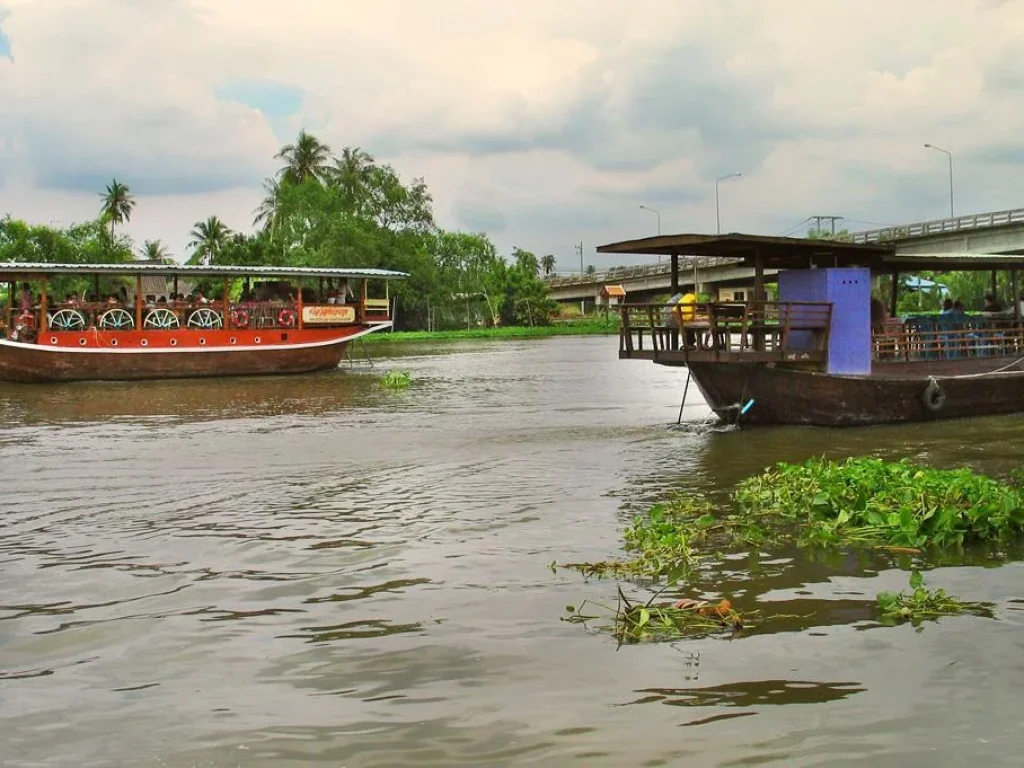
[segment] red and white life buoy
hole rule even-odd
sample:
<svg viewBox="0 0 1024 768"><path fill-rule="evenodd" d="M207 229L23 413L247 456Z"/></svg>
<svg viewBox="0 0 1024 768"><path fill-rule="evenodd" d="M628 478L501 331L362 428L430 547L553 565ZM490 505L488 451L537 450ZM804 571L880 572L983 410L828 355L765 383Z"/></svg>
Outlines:
<svg viewBox="0 0 1024 768"><path fill-rule="evenodd" d="M247 310L240 308L238 308L231 311L230 316L230 321L232 326L237 329L246 329L249 325L249 314Z"/></svg>
<svg viewBox="0 0 1024 768"><path fill-rule="evenodd" d="M286 308L280 311L277 317L278 326L286 328L291 328L295 326L296 322L296 315L293 310Z"/></svg>

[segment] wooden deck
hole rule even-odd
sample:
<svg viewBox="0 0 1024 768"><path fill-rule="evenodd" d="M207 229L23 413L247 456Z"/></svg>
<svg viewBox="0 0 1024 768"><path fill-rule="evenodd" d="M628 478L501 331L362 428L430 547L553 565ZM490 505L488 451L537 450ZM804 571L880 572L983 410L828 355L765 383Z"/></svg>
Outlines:
<svg viewBox="0 0 1024 768"><path fill-rule="evenodd" d="M734 362L757 363L781 362L819 364L826 359L832 307L829 303L805 302L712 302L671 307L663 304L627 304L621 306L620 344L619 357L623 359L645 359L671 365L684 365L690 362Z"/></svg>

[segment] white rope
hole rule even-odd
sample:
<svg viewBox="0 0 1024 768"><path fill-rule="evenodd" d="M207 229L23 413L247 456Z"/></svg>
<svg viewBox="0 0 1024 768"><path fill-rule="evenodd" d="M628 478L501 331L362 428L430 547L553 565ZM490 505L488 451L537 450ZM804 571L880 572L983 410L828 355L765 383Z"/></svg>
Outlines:
<svg viewBox="0 0 1024 768"><path fill-rule="evenodd" d="M993 371L969 374L964 374L949 376L943 376L942 378L947 380L952 379L964 379L977 378L1006 373L1020 373L1023 371L1011 371L1010 369L1024 362L1024 357L1021 357L1004 366ZM936 382L936 376L929 376L931 382Z"/></svg>

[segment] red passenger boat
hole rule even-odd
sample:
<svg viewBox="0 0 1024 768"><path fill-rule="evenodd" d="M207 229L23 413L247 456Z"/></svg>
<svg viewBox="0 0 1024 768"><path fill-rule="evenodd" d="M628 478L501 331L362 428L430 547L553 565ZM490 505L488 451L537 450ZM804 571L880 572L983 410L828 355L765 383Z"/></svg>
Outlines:
<svg viewBox="0 0 1024 768"><path fill-rule="evenodd" d="M405 273L376 269L329 269L288 267L190 266L153 263L99 264L0 263L0 281L7 284L8 303L0 349L0 380L31 382L86 380L124 380L301 373L336 368L353 339L393 327L387 281L406 277Z"/></svg>

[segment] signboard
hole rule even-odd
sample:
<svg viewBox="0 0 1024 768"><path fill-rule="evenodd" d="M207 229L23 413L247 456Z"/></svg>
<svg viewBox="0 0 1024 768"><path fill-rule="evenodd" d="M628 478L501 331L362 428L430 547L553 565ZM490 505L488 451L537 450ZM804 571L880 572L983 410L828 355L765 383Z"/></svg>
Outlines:
<svg viewBox="0 0 1024 768"><path fill-rule="evenodd" d="M314 306L304 306L302 310L302 320L304 325L333 324L355 323L355 307L348 305L316 305Z"/></svg>

